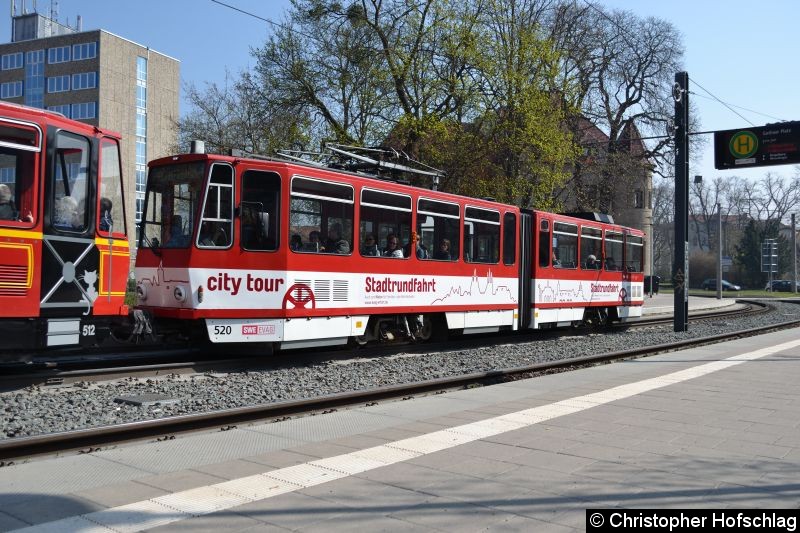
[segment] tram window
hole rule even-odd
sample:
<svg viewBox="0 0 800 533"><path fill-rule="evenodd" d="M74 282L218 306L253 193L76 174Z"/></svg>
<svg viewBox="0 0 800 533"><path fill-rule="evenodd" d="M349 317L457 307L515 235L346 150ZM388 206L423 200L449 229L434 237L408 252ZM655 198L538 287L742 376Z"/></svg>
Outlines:
<svg viewBox="0 0 800 533"><path fill-rule="evenodd" d="M241 244L244 249L251 250L266 250L273 251L277 249L279 244L279 202L281 181L279 175L271 172L249 170L243 173L242 182L241 211L240 226Z"/></svg>
<svg viewBox="0 0 800 533"><path fill-rule="evenodd" d="M560 262L560 268L576 268L578 259L578 225L559 222L554 222L553 229L553 257Z"/></svg>
<svg viewBox="0 0 800 533"><path fill-rule="evenodd" d="M623 234L618 232L606 231L605 236L605 269L608 271L618 271L622 269L623 251Z"/></svg>
<svg viewBox="0 0 800 533"><path fill-rule="evenodd" d="M15 226L29 226L34 222L36 214L36 188L35 177L38 173L38 165L40 150L39 142L40 136L38 130L27 126L5 124L0 121L0 224Z"/></svg>
<svg viewBox="0 0 800 533"><path fill-rule="evenodd" d="M96 223L98 231L101 235L112 235L119 238L124 238L126 233L122 183L122 176L120 162L119 146L116 140L107 138L101 140L101 154L99 184L100 193L98 198L97 217Z"/></svg>
<svg viewBox="0 0 800 533"><path fill-rule="evenodd" d="M201 248L227 248L232 244L233 224L233 169L229 164L217 164L212 165L206 191L202 216L197 234L197 246Z"/></svg>
<svg viewBox="0 0 800 533"><path fill-rule="evenodd" d="M495 264L499 261L500 243L500 217L499 212L475 207L466 207L464 223L464 258L466 262Z"/></svg>
<svg viewBox="0 0 800 533"><path fill-rule="evenodd" d="M406 258L410 256L412 244L411 227L412 200L408 195L404 195L365 188L361 190L359 240L361 255L365 257L379 257Z"/></svg>
<svg viewBox="0 0 800 533"><path fill-rule="evenodd" d="M90 145L88 139L66 132L62 131L57 133L54 165L52 175L53 206L52 221L53 227L61 231L80 233L85 231L88 223L87 212L87 197L89 181L90 157Z"/></svg>
<svg viewBox="0 0 800 533"><path fill-rule="evenodd" d="M423 259L429 260L448 261L457 261L460 254L460 209L458 205L424 198L419 198L417 208L417 233L420 245L427 251Z"/></svg>
<svg viewBox="0 0 800 533"><path fill-rule="evenodd" d="M580 247L580 255L582 268L587 269L599 269L602 263L602 230L595 228L585 226L581 228Z"/></svg>
<svg viewBox="0 0 800 533"><path fill-rule="evenodd" d="M184 163L154 167L150 170L147 182L146 202L144 209L140 246L151 248L185 248L189 246L193 219L202 189L205 164L201 161Z"/></svg>
<svg viewBox="0 0 800 533"><path fill-rule="evenodd" d="M625 269L629 272L643 272L643 239L641 236L627 235L625 237Z"/></svg>
<svg viewBox="0 0 800 533"><path fill-rule="evenodd" d="M353 186L296 176L292 179L291 190L291 201L289 217L289 240L292 251L300 253L332 253L349 255L352 249L353 237L354 191Z"/></svg>
<svg viewBox="0 0 800 533"><path fill-rule="evenodd" d="M503 261L505 265L513 265L515 261L516 251L516 217L514 213L505 213L503 220Z"/></svg>
<svg viewBox="0 0 800 533"><path fill-rule="evenodd" d="M539 259L538 263L540 267L549 267L551 255L550 249L551 239L550 225L548 220L541 220L539 232L539 245L538 249ZM559 261L553 256L553 266L557 268L561 266Z"/></svg>
<svg viewBox="0 0 800 533"><path fill-rule="evenodd" d="M0 123L0 225L28 226L34 222L36 214L36 196L37 187L34 181L38 173L39 154L41 153L40 140L41 136L38 128L16 124Z"/></svg>

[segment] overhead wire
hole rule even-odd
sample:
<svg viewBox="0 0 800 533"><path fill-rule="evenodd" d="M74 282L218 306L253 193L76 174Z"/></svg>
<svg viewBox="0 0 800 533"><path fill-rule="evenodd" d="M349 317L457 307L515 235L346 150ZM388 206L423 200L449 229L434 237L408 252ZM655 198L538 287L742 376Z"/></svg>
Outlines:
<svg viewBox="0 0 800 533"><path fill-rule="evenodd" d="M733 104L727 104L733 107L752 113L763 116L767 118L773 119L780 122L789 122L789 120L783 118L777 117L764 113L741 106ZM717 98L711 96L707 96L693 91L689 91L691 95L712 100Z"/></svg>

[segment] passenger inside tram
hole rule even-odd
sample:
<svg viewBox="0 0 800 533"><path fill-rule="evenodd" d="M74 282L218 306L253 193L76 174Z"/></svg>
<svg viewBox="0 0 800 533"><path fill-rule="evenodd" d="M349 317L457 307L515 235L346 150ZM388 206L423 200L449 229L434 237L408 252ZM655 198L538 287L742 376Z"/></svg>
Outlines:
<svg viewBox="0 0 800 533"><path fill-rule="evenodd" d="M407 244L403 247L403 251L404 257L410 257L412 246L415 250L415 254L418 259L429 259L427 248L419 241L417 234L412 232L411 238Z"/></svg>
<svg viewBox="0 0 800 533"><path fill-rule="evenodd" d="M170 220L171 222L169 229L169 235L167 240L163 243L163 247L168 248L179 248L188 246L188 236L183 231L183 223L181 215L173 215Z"/></svg>
<svg viewBox="0 0 800 533"><path fill-rule="evenodd" d="M320 237L320 232L316 230L310 232L309 237L309 245L310 251L323 252L325 251L325 247L322 245Z"/></svg>
<svg viewBox="0 0 800 533"><path fill-rule="evenodd" d="M10 188L5 184L0 184L0 219L7 220L12 220L16 219L16 209L12 200Z"/></svg>
<svg viewBox="0 0 800 533"><path fill-rule="evenodd" d="M379 256L378 247L374 235L371 233L367 233L364 239L364 243L361 250L361 255L366 256Z"/></svg>
<svg viewBox="0 0 800 533"><path fill-rule="evenodd" d="M218 247L228 246L228 238L223 226L224 223L214 222L204 222L202 225L199 241L201 246Z"/></svg>
<svg viewBox="0 0 800 533"><path fill-rule="evenodd" d="M444 238L440 241L438 250L434 253L433 258L439 260L444 260L448 261L452 260L450 250L450 239Z"/></svg>
<svg viewBox="0 0 800 533"><path fill-rule="evenodd" d="M329 237L324 250L329 253L340 254L350 254L350 245L348 241L342 238L342 228L340 224L333 224L329 231Z"/></svg>
<svg viewBox="0 0 800 533"><path fill-rule="evenodd" d="M393 234L389 234L387 237L387 245L382 254L385 257L399 258L403 258L403 254L402 250L399 246L399 241L397 236Z"/></svg>
<svg viewBox="0 0 800 533"><path fill-rule="evenodd" d="M298 234L293 234L290 239L290 247L292 251L297 251L301 250L303 246L302 237Z"/></svg>
<svg viewBox="0 0 800 533"><path fill-rule="evenodd" d="M78 202L71 196L64 196L57 201L54 217L54 225L66 229L76 229L81 227L81 218L79 214L79 209Z"/></svg>
<svg viewBox="0 0 800 533"><path fill-rule="evenodd" d="M111 231L112 227L112 217L111 213L113 206L113 204L110 199L106 197L102 197L100 200L100 217L99 230L103 232L107 232Z"/></svg>

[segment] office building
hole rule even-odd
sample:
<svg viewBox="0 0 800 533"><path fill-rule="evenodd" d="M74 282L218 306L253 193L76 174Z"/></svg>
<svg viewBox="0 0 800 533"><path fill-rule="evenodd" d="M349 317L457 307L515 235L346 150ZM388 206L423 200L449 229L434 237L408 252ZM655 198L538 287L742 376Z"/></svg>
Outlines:
<svg viewBox="0 0 800 533"><path fill-rule="evenodd" d="M17 4L12 1L12 42L0 45L0 100L61 112L68 117L120 133L123 137L121 152L125 182L127 227L133 246L136 233L135 225L141 219L146 181L146 161L170 154L176 149L179 93L179 61L147 47L104 30L81 31L80 20L74 28L38 13L15 14Z"/></svg>

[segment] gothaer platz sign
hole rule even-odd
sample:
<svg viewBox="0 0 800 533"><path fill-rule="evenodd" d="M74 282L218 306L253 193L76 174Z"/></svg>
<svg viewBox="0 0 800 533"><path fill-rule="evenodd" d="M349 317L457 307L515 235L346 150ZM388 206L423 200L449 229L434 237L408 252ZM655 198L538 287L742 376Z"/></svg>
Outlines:
<svg viewBox="0 0 800 533"><path fill-rule="evenodd" d="M747 168L774 165L791 164L800 163L800 121L792 121L773 124L761 127L720 131L714 132L715 169Z"/></svg>

